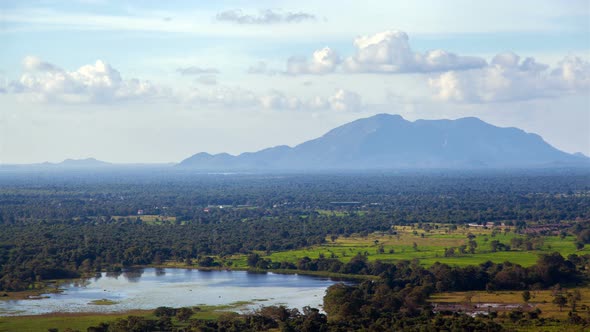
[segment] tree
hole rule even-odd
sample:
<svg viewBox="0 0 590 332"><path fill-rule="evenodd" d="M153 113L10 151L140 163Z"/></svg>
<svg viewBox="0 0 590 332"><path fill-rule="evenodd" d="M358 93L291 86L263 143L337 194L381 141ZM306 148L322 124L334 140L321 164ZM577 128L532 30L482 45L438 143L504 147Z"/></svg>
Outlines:
<svg viewBox="0 0 590 332"><path fill-rule="evenodd" d="M567 296L568 304L571 306L572 310L570 311L575 312L577 308L577 302L581 300L581 292L577 289L572 293L567 292Z"/></svg>
<svg viewBox="0 0 590 332"><path fill-rule="evenodd" d="M522 292L522 297L525 303L529 303L527 302L531 299L531 295L530 291L526 290Z"/></svg>
<svg viewBox="0 0 590 332"><path fill-rule="evenodd" d="M458 248L458 249L461 255L462 254L466 254L466 245L460 245Z"/></svg>
<svg viewBox="0 0 590 332"><path fill-rule="evenodd" d="M169 307L162 306L157 308L154 311L154 315L157 317L172 317L176 315L177 310L173 308Z"/></svg>
<svg viewBox="0 0 590 332"><path fill-rule="evenodd" d="M176 317L179 321L184 322L188 321L193 314L193 310L189 308L185 307L181 307L183 308L178 309L176 313Z"/></svg>
<svg viewBox="0 0 590 332"><path fill-rule="evenodd" d="M498 246L499 242L498 240L493 240L495 241L491 241L490 246L492 252L496 252L498 250Z"/></svg>
<svg viewBox="0 0 590 332"><path fill-rule="evenodd" d="M474 240L470 240L468 243L469 248L469 252L472 254L476 253L475 252L476 247L477 249L477 242Z"/></svg>
<svg viewBox="0 0 590 332"><path fill-rule="evenodd" d="M567 298L560 294L559 294L555 296L552 302L553 303L559 306L561 312L562 310L562 308L568 303Z"/></svg>
<svg viewBox="0 0 590 332"><path fill-rule="evenodd" d="M249 255L248 254L247 261L248 266L252 267L256 267L257 264L260 259L260 255L256 253L253 253Z"/></svg>

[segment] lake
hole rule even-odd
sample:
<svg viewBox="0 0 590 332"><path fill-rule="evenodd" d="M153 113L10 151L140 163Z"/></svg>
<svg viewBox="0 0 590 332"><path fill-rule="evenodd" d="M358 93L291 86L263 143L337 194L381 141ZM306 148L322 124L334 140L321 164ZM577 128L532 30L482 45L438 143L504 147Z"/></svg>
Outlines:
<svg viewBox="0 0 590 332"><path fill-rule="evenodd" d="M59 285L63 292L55 294L44 294L42 299L35 299L0 301L0 316L32 315L65 312L118 312L136 309L153 309L160 306L180 307L204 305L226 305L241 301L254 302L243 309L251 309L263 305L277 305L281 304L294 308L301 308L308 305L312 307L320 308L327 288L337 282L332 279L312 276L269 273L255 273L243 271L207 271L169 268L163 269L147 268L115 274L102 273L93 278L63 284ZM94 301L103 299L113 301L115 304L105 305L90 304Z"/></svg>

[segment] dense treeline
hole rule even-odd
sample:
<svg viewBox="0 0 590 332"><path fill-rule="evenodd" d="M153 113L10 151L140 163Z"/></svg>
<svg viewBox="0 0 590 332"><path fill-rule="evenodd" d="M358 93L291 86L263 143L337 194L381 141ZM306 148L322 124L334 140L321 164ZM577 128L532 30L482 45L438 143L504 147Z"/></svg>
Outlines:
<svg viewBox="0 0 590 332"><path fill-rule="evenodd" d="M0 290L18 290L27 288L36 281L76 276L87 272L114 270L133 265L158 264L168 260L200 263L205 266L213 264L207 255L221 256L258 250L268 252L298 248L323 242L328 234L337 236L388 230L395 224L438 222L462 223L471 222L505 221L522 227L528 223L556 223L574 220L590 220L590 186L587 172L579 171L525 172L445 173L356 174L272 175L210 175L182 173L164 175L118 171L111 173L0 173ZM162 220L155 224L142 222L137 215L138 210L157 216ZM588 232L576 228L580 247L589 242Z"/></svg>
<svg viewBox="0 0 590 332"><path fill-rule="evenodd" d="M440 263L436 263L429 267L422 267L418 262L402 261L392 264L378 261L374 262L368 262L366 256L359 254L351 259L347 264L335 259L325 258L311 259L306 257L300 260L297 265L288 262L276 263L267 261L254 255L250 255L248 261L251 266L259 267L297 269L305 271L325 271L337 273L380 276L392 288L403 287L408 284L429 287L432 291L441 292L453 291L500 290L521 290L533 287L537 289L545 289L558 283L575 284L586 281L589 276L586 267L590 262L590 255L579 256L571 255L566 259L556 252L541 255L536 265L527 268L508 262L500 263L486 262L477 266L455 267Z"/></svg>
<svg viewBox="0 0 590 332"><path fill-rule="evenodd" d="M82 222L78 221L56 222L27 221L3 225L0 235L0 290L20 290L26 288L35 281L75 276L81 273L118 269L134 265L160 264L165 261L190 262L194 260L206 264L208 255L228 255L236 253L246 253L256 250L286 250L324 242L327 234L366 232L389 229L389 223L373 220L362 222L351 222L346 218L278 218L270 220L243 220L240 216L236 217L223 216L213 222L198 222L181 225L149 225L139 221Z"/></svg>
<svg viewBox="0 0 590 332"><path fill-rule="evenodd" d="M122 172L83 174L42 173L24 174L0 173L0 218L6 222L19 221L25 219L47 220L135 215L140 208L147 214L167 214L181 220L195 220L204 217L202 207L209 205L246 205L259 207L263 211L280 208L285 214L292 210L344 208L332 202L360 202L346 208L382 211L393 219L408 222L450 222L455 223L511 220L556 222L578 218L590 219L590 174L586 171L551 172L533 171L454 173L415 173L359 175L355 174L275 175L204 175L185 173L162 174Z"/></svg>
<svg viewBox="0 0 590 332"><path fill-rule="evenodd" d="M87 332L118 332L185 331L211 332L220 331L239 331L250 332L271 330L275 331L296 332L332 332L365 331L369 332L392 331L438 332L443 331L476 331L495 332L506 331L501 325L495 322L480 318L474 318L464 314L457 314L453 316L437 315L425 310L419 314L403 312L387 315L374 321L360 321L354 317L344 320L329 319L317 309L307 307L301 312L296 309L289 309L282 306L277 307L266 307L252 314L228 314L216 320L204 320L192 319L185 323L175 324L170 317L165 316L157 319L147 319L142 317L132 316L112 322L106 322L88 329Z"/></svg>
<svg viewBox="0 0 590 332"><path fill-rule="evenodd" d="M344 330L365 331L407 330L412 331L427 331L436 330L491 331L502 330L501 326L493 323L488 315L485 320L469 320L464 316L455 314L449 322L449 314L437 313L429 306L428 299L434 292L477 290L508 290L532 288L546 288L561 283L585 282L588 276L585 267L590 261L590 256L580 257L574 255L567 260L557 253L548 255L542 255L535 266L527 268L508 263L501 264L485 263L478 266L454 267L438 264L425 268L415 263L401 262L394 264L363 262L363 257L357 257L355 262L348 263L369 273L378 274L381 278L377 281L365 281L357 285L336 284L329 288L324 299L324 309L328 315L328 322ZM527 313L516 310L509 315L512 322L518 324L530 324L533 320L541 324L538 310ZM589 323L576 314L574 308L569 316L572 323L583 325ZM455 326L448 325L454 321Z"/></svg>

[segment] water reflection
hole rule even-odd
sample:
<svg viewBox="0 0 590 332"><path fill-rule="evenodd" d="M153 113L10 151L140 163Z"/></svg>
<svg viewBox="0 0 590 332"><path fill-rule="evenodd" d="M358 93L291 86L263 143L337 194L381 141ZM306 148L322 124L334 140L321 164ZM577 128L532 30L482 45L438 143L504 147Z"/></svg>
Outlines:
<svg viewBox="0 0 590 332"><path fill-rule="evenodd" d="M124 278L125 278L130 282L134 283L139 282L141 277L144 272L144 268L132 268L130 269L126 269L123 273Z"/></svg>
<svg viewBox="0 0 590 332"><path fill-rule="evenodd" d="M251 301L250 308L266 305L284 304L290 307L301 308L305 306L320 307L326 288L337 282L330 279L310 276L294 275L285 275L270 273L255 273L240 271L203 271L187 269L161 269L148 268L127 270L120 273L102 273L98 276L85 280L81 280L60 285L63 292L58 294L43 294L49 298L29 300L0 301L0 316L15 315L27 315L60 312L116 312L137 309L153 309L159 306L168 306L175 307L205 305L225 305L240 301ZM112 301L113 305L93 305L92 302L104 299Z"/></svg>
<svg viewBox="0 0 590 332"><path fill-rule="evenodd" d="M105 273L106 277L113 278L117 279L122 273L121 271L110 271Z"/></svg>

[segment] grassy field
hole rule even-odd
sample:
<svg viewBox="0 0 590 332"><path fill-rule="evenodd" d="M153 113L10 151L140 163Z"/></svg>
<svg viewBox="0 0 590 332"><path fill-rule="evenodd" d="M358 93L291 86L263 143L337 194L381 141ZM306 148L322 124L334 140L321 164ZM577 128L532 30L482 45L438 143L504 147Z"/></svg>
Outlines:
<svg viewBox="0 0 590 332"><path fill-rule="evenodd" d="M156 318L151 315L151 311L129 311L131 312L112 314L69 314L65 313L31 316L5 317L0 317L0 331L12 332L15 331L46 331L50 328L58 328L61 332L68 328L75 330L85 331L88 327L97 325L106 321L113 321L119 318L125 318L130 315L142 316Z"/></svg>
<svg viewBox="0 0 590 332"><path fill-rule="evenodd" d="M544 242L538 250L527 250L513 249L509 251L501 251L491 252L491 242L497 240L504 244L510 245L511 239L525 237L511 231L505 232L503 228L497 230L478 228L459 228L453 231L447 226L440 225L437 229L426 231L408 226L395 228L396 236L385 233L374 233L363 237L359 236L341 237L333 241L329 237L325 244L301 249L272 253L263 257L278 262L284 261L295 262L304 257L317 258L321 255L327 258L334 257L346 262L358 253L365 254L369 261L381 260L391 261L419 259L422 265L428 266L436 262L457 266L475 265L488 261L499 263L508 261L525 266L530 266L535 264L540 254L544 253L559 252L565 257L570 254L590 254L590 248L576 250L574 237L544 236ZM474 254L467 253L463 254L457 253L450 257L445 257L445 248L456 247L466 245L468 241L467 237L469 233L476 235L474 239L478 244ZM235 266L246 266L245 258L233 257Z"/></svg>
<svg viewBox="0 0 590 332"><path fill-rule="evenodd" d="M114 321L121 318L126 318L130 315L139 316L151 319L158 319L153 314L153 310L134 310L129 312L119 313L64 313L28 316L6 317L0 317L0 332L29 332L46 331L50 328L58 328L60 332L68 329L84 331L91 326L96 326L102 322ZM227 315L229 311L238 310L252 302L237 302L229 305L211 306L202 305L198 306L199 310L190 318L211 320L216 319L222 315ZM177 323L174 319L172 320Z"/></svg>
<svg viewBox="0 0 590 332"><path fill-rule="evenodd" d="M106 299L101 299L99 300L94 300L88 303L88 304L93 305L113 305L118 303L118 302Z"/></svg>
<svg viewBox="0 0 590 332"><path fill-rule="evenodd" d="M141 221L147 224L154 225L161 225L165 223L175 223L176 221L176 217L172 216L152 215L132 215L128 216L113 216L112 218L116 220L121 219L127 219L135 220L139 217Z"/></svg>

